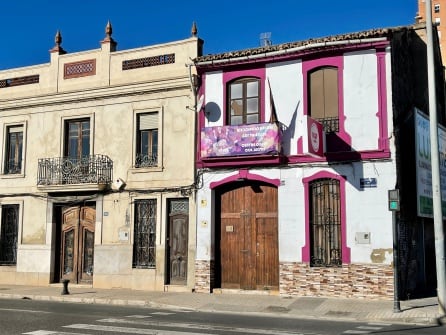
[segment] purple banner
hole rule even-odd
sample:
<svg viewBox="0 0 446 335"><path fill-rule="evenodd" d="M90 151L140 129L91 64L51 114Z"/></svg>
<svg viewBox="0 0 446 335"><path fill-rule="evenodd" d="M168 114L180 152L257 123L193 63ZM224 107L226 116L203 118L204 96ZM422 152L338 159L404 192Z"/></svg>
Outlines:
<svg viewBox="0 0 446 335"><path fill-rule="evenodd" d="M280 149L280 133L277 124L273 123L263 123L259 124L253 124L233 126L226 126L208 127L202 128L201 135L201 158L212 157L249 155L269 154L273 155L279 153Z"/></svg>

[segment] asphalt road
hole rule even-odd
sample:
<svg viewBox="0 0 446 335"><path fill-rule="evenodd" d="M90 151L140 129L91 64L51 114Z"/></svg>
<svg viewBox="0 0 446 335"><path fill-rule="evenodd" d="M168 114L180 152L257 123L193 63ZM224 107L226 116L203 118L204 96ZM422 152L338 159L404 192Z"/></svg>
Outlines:
<svg viewBox="0 0 446 335"><path fill-rule="evenodd" d="M372 334L446 334L446 327L405 325L377 323L340 322L331 320L307 320L291 318L272 317L229 313L203 313L194 311L174 310L167 310L121 306L79 304L64 302L35 301L26 299L20 300L14 300L0 299L0 335L22 334L37 335L97 335L124 334L163 335L189 335L193 334L214 335L251 335L255 334L294 335Z"/></svg>

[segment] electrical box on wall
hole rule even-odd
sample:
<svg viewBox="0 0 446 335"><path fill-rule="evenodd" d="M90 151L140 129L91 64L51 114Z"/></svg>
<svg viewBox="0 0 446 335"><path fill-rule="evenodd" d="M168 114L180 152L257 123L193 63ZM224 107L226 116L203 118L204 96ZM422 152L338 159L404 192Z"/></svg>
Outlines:
<svg viewBox="0 0 446 335"><path fill-rule="evenodd" d="M356 232L355 240L357 244L370 244L370 232Z"/></svg>

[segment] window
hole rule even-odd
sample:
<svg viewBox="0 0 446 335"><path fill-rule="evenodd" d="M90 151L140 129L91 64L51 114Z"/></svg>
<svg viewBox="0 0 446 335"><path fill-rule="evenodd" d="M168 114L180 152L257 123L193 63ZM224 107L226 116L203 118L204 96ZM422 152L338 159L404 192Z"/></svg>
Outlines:
<svg viewBox="0 0 446 335"><path fill-rule="evenodd" d="M1 220L0 249L0 265L15 265L17 260L18 227L19 215L19 205L13 204L15 205L1 205Z"/></svg>
<svg viewBox="0 0 446 335"><path fill-rule="evenodd" d="M439 13L440 11L440 4L435 4L434 7L434 11L435 13Z"/></svg>
<svg viewBox="0 0 446 335"><path fill-rule="evenodd" d="M308 83L309 85L309 115L322 123L326 132L338 132L339 128L338 95L339 95L338 88L338 71L336 67L321 67L309 73Z"/></svg>
<svg viewBox="0 0 446 335"><path fill-rule="evenodd" d="M325 178L312 181L309 186L310 214L310 241L311 245L310 256L310 265L319 267L324 266L342 266L341 221L340 185L338 180L334 179Z"/></svg>
<svg viewBox="0 0 446 335"><path fill-rule="evenodd" d="M65 126L65 142L64 155L69 158L73 160L78 160L83 157L90 156L90 119L83 119L81 120L70 120L66 121Z"/></svg>
<svg viewBox="0 0 446 335"><path fill-rule="evenodd" d="M135 213L134 232L133 255L133 268L155 268L156 262L155 255L156 257L156 219L157 205L155 199L148 199L146 200L139 200L135 201Z"/></svg>
<svg viewBox="0 0 446 335"><path fill-rule="evenodd" d="M22 161L23 139L23 126L10 126L6 128L6 155L4 171L5 174L17 174L21 173L22 169Z"/></svg>
<svg viewBox="0 0 446 335"><path fill-rule="evenodd" d="M230 111L227 121L229 125L234 125L258 123L260 122L260 107L259 103L260 91L260 81L255 78L245 78L234 81L228 85L228 106L227 110Z"/></svg>
<svg viewBox="0 0 446 335"><path fill-rule="evenodd" d="M137 114L137 123L136 146L136 152L135 167L150 167L157 166L158 162L158 112L153 112L151 113Z"/></svg>

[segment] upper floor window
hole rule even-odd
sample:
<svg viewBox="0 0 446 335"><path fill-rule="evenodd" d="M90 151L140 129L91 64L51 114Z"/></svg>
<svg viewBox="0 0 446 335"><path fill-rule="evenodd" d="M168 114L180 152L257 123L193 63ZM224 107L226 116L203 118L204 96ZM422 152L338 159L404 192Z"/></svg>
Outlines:
<svg viewBox="0 0 446 335"><path fill-rule="evenodd" d="M435 4L434 7L434 11L435 13L439 13L440 11L440 4Z"/></svg>
<svg viewBox="0 0 446 335"><path fill-rule="evenodd" d="M67 120L65 123L65 141L64 156L74 160L77 160L90 155L90 119L82 119L80 120Z"/></svg>
<svg viewBox="0 0 446 335"><path fill-rule="evenodd" d="M324 129L327 133L339 131L339 103L338 98L339 94L338 85L338 70L336 67L329 66L316 69L308 73L308 96L309 94L308 114L313 118L323 123Z"/></svg>
<svg viewBox="0 0 446 335"><path fill-rule="evenodd" d="M22 124L17 126L8 126L6 129L6 152L4 172L6 174L17 174L21 173L22 169L22 161L23 139L23 128Z"/></svg>
<svg viewBox="0 0 446 335"><path fill-rule="evenodd" d="M227 110L229 110L227 123L230 125L234 125L258 123L260 122L260 81L256 78L243 78L230 83L228 86L228 106Z"/></svg>
<svg viewBox="0 0 446 335"><path fill-rule="evenodd" d="M1 224L0 243L0 265L15 265L17 261L17 250L18 236L19 214L19 204L13 204L11 205L1 205L1 219L0 226Z"/></svg>
<svg viewBox="0 0 446 335"><path fill-rule="evenodd" d="M152 112L150 113L142 113L137 115L137 122L136 145L136 152L135 167L150 167L157 166L158 162L158 112Z"/></svg>
<svg viewBox="0 0 446 335"><path fill-rule="evenodd" d="M134 240L133 247L133 267L138 268L155 268L156 264L156 227L157 205L156 199L148 199L144 200L135 200Z"/></svg>
<svg viewBox="0 0 446 335"><path fill-rule="evenodd" d="M309 185L310 215L310 242L311 246L310 255L310 266L342 266L341 225L341 211L340 184L338 180L327 178L313 180Z"/></svg>

